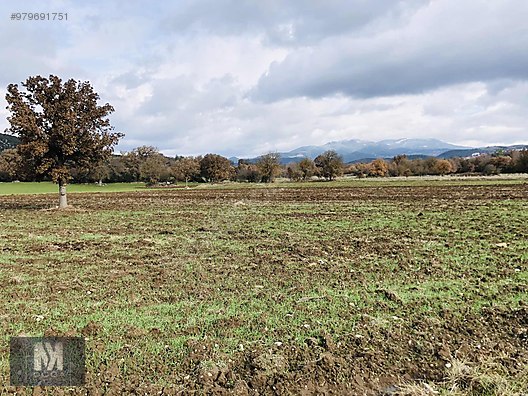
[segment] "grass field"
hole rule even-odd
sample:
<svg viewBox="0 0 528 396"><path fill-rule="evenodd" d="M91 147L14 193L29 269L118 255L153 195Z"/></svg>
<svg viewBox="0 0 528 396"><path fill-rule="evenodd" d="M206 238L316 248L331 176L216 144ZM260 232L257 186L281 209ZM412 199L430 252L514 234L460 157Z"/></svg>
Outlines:
<svg viewBox="0 0 528 396"><path fill-rule="evenodd" d="M0 195L25 194L58 193L58 187L56 184L49 182L15 183L9 183L0 183ZM96 184L72 184L67 187L68 192L120 192L141 190L145 188L144 183L113 183L100 186Z"/></svg>
<svg viewBox="0 0 528 396"><path fill-rule="evenodd" d="M269 188L237 185L149 191L137 186L109 186L107 191L133 189L129 192L68 194L72 210L50 210L56 195L0 195L0 335L0 384L9 382L8 341L12 335L83 335L87 341L87 389L62 389L64 393L81 394L92 393L183 394L427 394L431 388L443 394L520 395L528 391L528 186L524 180L412 181L282 184ZM0 184L0 194L14 194L22 183ZM0 385L0 393L32 391Z"/></svg>
<svg viewBox="0 0 528 396"><path fill-rule="evenodd" d="M449 176L407 177L357 179L353 177L346 177L329 183L324 181L298 182L291 182L286 179L278 179L276 183L270 185L264 184L227 182L218 184L188 183L189 188L212 189L228 189L285 188L317 188L338 187L394 186L430 186L439 185L443 186L452 185L517 184L522 184L528 182L528 175L517 174L513 175L483 176L479 177ZM0 182L0 195L58 193L58 186L50 182ZM124 192L141 191L147 188L144 183L113 183L100 185L92 183L93 184L71 184L67 186L68 192L76 193L81 192ZM164 188L177 189L185 187L185 183L181 182Z"/></svg>

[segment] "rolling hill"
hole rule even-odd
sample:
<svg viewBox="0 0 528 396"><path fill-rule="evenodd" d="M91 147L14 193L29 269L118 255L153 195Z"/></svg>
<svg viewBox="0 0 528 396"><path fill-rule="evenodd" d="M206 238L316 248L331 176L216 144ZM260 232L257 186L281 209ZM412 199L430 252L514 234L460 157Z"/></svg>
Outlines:
<svg viewBox="0 0 528 396"><path fill-rule="evenodd" d="M20 141L17 137L1 133L0 134L0 152L6 149L8 149L16 147L20 142Z"/></svg>

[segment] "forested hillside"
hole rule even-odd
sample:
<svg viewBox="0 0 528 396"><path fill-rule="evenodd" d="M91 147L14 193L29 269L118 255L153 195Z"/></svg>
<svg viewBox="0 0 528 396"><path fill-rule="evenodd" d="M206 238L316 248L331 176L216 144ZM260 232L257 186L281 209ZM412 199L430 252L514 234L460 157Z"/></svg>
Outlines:
<svg viewBox="0 0 528 396"><path fill-rule="evenodd" d="M0 134L0 152L6 149L13 148L19 143L19 139L13 136L1 133Z"/></svg>

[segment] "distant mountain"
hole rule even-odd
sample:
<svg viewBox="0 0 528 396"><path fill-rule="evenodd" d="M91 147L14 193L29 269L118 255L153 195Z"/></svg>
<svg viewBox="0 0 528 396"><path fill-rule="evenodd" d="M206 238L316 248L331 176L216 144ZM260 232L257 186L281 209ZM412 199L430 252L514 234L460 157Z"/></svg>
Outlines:
<svg viewBox="0 0 528 396"><path fill-rule="evenodd" d="M358 152L371 142L352 139L354 140L334 141L325 144L321 146L304 146L285 153L281 153L281 156L285 158L290 157L302 157L300 158L308 157L313 159L322 153L328 150L333 150L337 152L342 155L345 153Z"/></svg>
<svg viewBox="0 0 528 396"><path fill-rule="evenodd" d="M452 150L469 149L468 147L455 145L441 141L437 139L407 139L389 139L376 142L352 139L354 140L333 141L320 146L305 146L297 148L288 152L280 153L282 163L297 162L306 157L313 159L322 153L328 150L333 150L342 156L344 161L348 163L378 158L391 158L397 155L405 154L409 156L437 156L445 152ZM256 157L248 161L256 161Z"/></svg>
<svg viewBox="0 0 528 396"><path fill-rule="evenodd" d="M20 140L16 137L9 135L1 133L0 134L0 152L6 149L8 149L16 147L20 142Z"/></svg>

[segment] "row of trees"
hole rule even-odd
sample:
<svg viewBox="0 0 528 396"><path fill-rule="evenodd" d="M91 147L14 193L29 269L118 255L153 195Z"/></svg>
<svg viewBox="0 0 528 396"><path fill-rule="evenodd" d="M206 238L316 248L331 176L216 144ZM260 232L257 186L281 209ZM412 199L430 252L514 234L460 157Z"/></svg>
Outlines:
<svg viewBox="0 0 528 396"><path fill-rule="evenodd" d="M388 162L382 159L378 159L368 163L353 164L348 166L344 173L355 175L361 177L413 176L459 174L470 174L493 175L504 173L528 173L528 150L513 150L508 152L499 152L492 154L485 154L474 157L466 158L456 157L458 158L442 159L432 157L424 159L411 159L404 155L398 155Z"/></svg>
<svg viewBox="0 0 528 396"><path fill-rule="evenodd" d="M240 159L237 165L232 164L227 158L216 154L208 154L204 156L170 158L163 155L155 148L150 146L141 146L129 152L115 155L93 167L72 167L71 172L72 182L134 182L141 181L151 185L160 183L189 182L210 182L214 183L229 180L244 182L272 182L278 177L286 177L294 181L306 181L316 177L332 180L344 174L360 177L380 177L420 175L477 174L491 175L503 173L528 172L528 150L482 155L470 158L437 159L439 158L411 159L404 155L397 156L390 160L377 159L368 163L344 164L342 158L334 151L327 151L313 160L305 158L299 162L281 165L280 156L276 153L265 154L255 162ZM30 181L35 179L31 173L25 175L22 158L15 149L4 150L0 155L0 181Z"/></svg>
<svg viewBox="0 0 528 396"><path fill-rule="evenodd" d="M321 176L329 180L343 174L344 166L341 158L334 152L328 152L321 155L314 161L304 158L299 164L291 164L286 167L281 166L279 154L271 153L262 156L254 163L241 159L236 167L226 158L217 154L208 154L204 156L170 158L163 155L155 148L150 146L142 146L128 152L113 156L90 168L73 166L70 170L72 182L133 182L142 181L151 185L170 182L220 182L226 180L231 180L243 182L273 182L277 176L286 176L296 180L306 180L314 176ZM24 161L16 149L4 150L0 155L0 181L12 181L16 180L27 181L35 180L32 172L25 172Z"/></svg>

